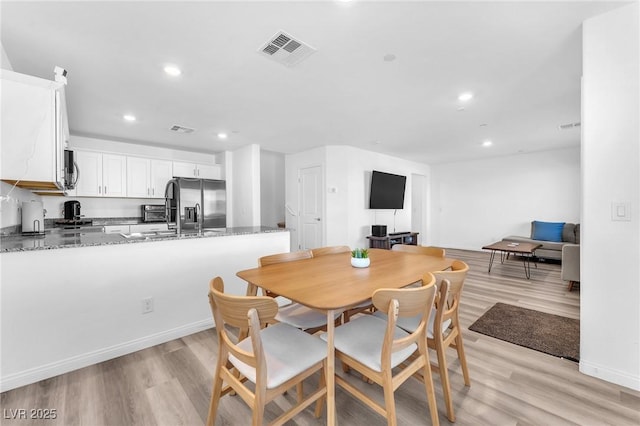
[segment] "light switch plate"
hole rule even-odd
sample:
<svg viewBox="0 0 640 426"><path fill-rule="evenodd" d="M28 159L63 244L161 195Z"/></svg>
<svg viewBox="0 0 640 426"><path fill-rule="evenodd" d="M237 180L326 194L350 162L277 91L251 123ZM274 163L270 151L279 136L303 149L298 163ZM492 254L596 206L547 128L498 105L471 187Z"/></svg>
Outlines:
<svg viewBox="0 0 640 426"><path fill-rule="evenodd" d="M631 221L631 207L630 203L624 202L612 202L611 209L611 217L612 221Z"/></svg>

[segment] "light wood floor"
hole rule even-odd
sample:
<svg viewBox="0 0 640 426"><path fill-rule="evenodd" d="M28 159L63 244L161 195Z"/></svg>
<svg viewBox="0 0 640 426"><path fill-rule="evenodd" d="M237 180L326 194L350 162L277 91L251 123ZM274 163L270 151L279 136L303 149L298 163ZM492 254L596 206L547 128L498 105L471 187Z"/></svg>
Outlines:
<svg viewBox="0 0 640 426"><path fill-rule="evenodd" d="M458 425L640 425L640 393L580 374L577 364L481 335L465 329L495 303L499 301L579 319L579 291L567 292L565 283L559 281L560 267L556 264L540 264L532 270L531 280L525 280L521 262L511 261L495 265L491 275L487 275L488 253L447 249L447 255L466 261L471 267L462 298L461 319L472 384L470 388L465 388L454 351L449 353L452 388ZM49 425L202 425L206 418L217 344L214 331L210 330L1 394L2 425L44 424ZM396 393L399 425L429 424L423 385L410 379ZM337 387L337 410L339 423L346 425L384 425L386 421ZM226 395L221 402L217 425L247 425L250 420L250 411L240 398ZM48 421L8 420L10 410L34 408L57 410L57 419ZM311 407L288 424L319 425L326 423L325 416L315 420ZM287 394L268 406L266 420L273 420L292 397ZM434 375L441 424L448 424L438 376ZM382 400L380 389L352 376L358 386ZM316 385L313 380L307 389Z"/></svg>

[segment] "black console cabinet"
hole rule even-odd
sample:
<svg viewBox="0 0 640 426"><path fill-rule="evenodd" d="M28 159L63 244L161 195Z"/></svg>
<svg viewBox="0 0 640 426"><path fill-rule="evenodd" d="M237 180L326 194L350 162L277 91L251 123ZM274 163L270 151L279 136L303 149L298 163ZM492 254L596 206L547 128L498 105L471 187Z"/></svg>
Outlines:
<svg viewBox="0 0 640 426"><path fill-rule="evenodd" d="M417 237L419 233L415 232L407 232L405 233L397 233L392 235L388 235L383 237L377 237L371 235L367 237L369 240L370 248L374 248L391 249L392 246L396 244L400 244L417 245Z"/></svg>

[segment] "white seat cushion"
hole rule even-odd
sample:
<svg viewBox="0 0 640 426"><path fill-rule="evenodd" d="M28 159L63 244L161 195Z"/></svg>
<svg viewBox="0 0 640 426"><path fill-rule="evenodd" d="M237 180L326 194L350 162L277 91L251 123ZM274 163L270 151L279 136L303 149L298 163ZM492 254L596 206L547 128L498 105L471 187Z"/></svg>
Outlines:
<svg viewBox="0 0 640 426"><path fill-rule="evenodd" d="M399 317L397 322L397 326L409 332L412 332L416 330L419 324L420 319L419 315L414 317ZM429 319L427 331L428 338L434 338L433 332L436 313L436 309L432 307L432 310ZM445 321L442 325L442 334L446 331L451 323L451 319ZM376 311L373 315L386 320L387 315L380 311Z"/></svg>
<svg viewBox="0 0 640 426"><path fill-rule="evenodd" d="M359 316L352 321L335 328L334 347L341 352L357 360L368 367L376 371L381 371L381 356L382 346L387 325L385 320L376 317L371 315ZM417 344L412 344L406 348L392 354L391 364L394 368L412 355L417 349ZM398 339L409 335L406 331L396 328L393 339ZM323 340L327 339L325 332L320 336Z"/></svg>
<svg viewBox="0 0 640 426"><path fill-rule="evenodd" d="M296 328L286 324L276 324L263 329L260 333L267 366L267 388L270 389L278 386L327 357L327 347L325 342ZM230 354L229 360L240 372L252 382L256 381L256 370ZM240 348L248 352L253 353L250 337L237 344Z"/></svg>
<svg viewBox="0 0 640 426"><path fill-rule="evenodd" d="M281 323L285 323L304 330L324 326L327 322L327 317L326 313L312 309L298 303L292 303L292 304L280 307L275 319ZM342 311L336 311L334 314L334 320L338 318L342 313Z"/></svg>

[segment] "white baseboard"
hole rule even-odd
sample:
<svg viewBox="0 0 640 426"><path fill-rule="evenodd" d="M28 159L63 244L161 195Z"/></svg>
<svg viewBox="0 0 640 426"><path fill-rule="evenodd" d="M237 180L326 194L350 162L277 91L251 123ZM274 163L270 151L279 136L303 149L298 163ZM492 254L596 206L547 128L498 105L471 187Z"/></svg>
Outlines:
<svg viewBox="0 0 640 426"><path fill-rule="evenodd" d="M581 360L579 364L579 371L584 374L609 382L614 383L640 392L640 376L632 376L627 373L612 369L609 367Z"/></svg>
<svg viewBox="0 0 640 426"><path fill-rule="evenodd" d="M199 321L127 342L87 353L71 357L63 360L5 376L0 379L0 392L3 392L63 374L75 370L95 364L173 340L214 327L212 319L208 319Z"/></svg>

